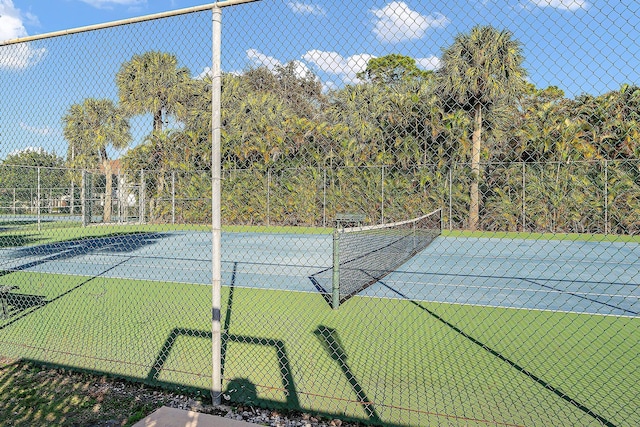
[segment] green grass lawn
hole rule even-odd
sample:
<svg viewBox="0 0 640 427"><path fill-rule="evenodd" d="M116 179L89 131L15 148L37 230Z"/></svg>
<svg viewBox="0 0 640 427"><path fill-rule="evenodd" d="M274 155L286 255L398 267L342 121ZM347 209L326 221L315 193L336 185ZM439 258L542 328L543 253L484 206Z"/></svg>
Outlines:
<svg viewBox="0 0 640 427"><path fill-rule="evenodd" d="M97 224L86 227L79 226L79 222L57 221L45 222L39 231L34 221L25 223L15 219L0 221L0 247L20 246L98 237L107 235L146 232L165 232L186 230L193 231L211 231L211 225L193 224ZM515 232L493 232L481 231L473 232L457 230L443 230L441 235L451 237L495 238L510 239L547 240L591 241L624 242L631 242L640 243L640 235L631 236L627 235L584 234ZM232 225L223 225L222 232L242 232L283 234L332 234L333 228L328 227L267 226Z"/></svg>
<svg viewBox="0 0 640 427"><path fill-rule="evenodd" d="M122 234L185 231L196 231L211 232L211 225L185 224L98 224L85 227L79 226L77 222L69 222L61 221L44 223L39 231L36 223L30 222L25 223L18 220L12 220L4 221L0 220L0 248L9 247L26 246L99 237ZM253 226L247 226L232 225L223 227L223 232L281 233L288 234L331 234L334 229L319 227Z"/></svg>
<svg viewBox="0 0 640 427"><path fill-rule="evenodd" d="M637 346L640 332L640 318L615 317L354 297L334 311L319 294L223 287L223 370L225 396L259 405L275 405L393 425L602 425L640 426L636 402L640 393L640 373ZM28 308L0 321L0 351L6 357L21 357L64 367L93 371L164 386L208 390L211 379L211 290L209 286L20 272L0 276L0 284L19 284L21 293L43 295L48 302L45 306Z"/></svg>

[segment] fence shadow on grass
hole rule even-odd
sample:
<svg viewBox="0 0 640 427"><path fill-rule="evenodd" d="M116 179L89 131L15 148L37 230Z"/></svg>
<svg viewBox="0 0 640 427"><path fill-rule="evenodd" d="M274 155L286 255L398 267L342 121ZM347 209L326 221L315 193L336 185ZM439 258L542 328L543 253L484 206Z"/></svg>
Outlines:
<svg viewBox="0 0 640 427"><path fill-rule="evenodd" d="M0 277L19 271L24 271L49 262L69 260L73 258L98 252L105 253L127 253L152 244L161 238L168 237L169 233L148 233L114 233L109 235L97 237L71 240L26 247L22 247L5 255L7 260L25 258L43 257L22 264L0 270Z"/></svg>
<svg viewBox="0 0 640 427"><path fill-rule="evenodd" d="M78 239L26 247L18 249L7 257L17 259L25 257L31 258L41 256L43 257L23 264L0 270L0 277L7 276L13 273L30 269L49 262L66 260L96 252L123 253L129 252L154 243L159 239L167 237L169 233L116 233L95 238ZM0 330L4 329L30 314L36 311L82 287L86 284L127 262L129 258L121 259L116 258L116 262L97 274L83 281L58 295L52 297L25 293L8 293L7 303L13 307L8 317L8 321L0 326ZM5 283L19 287L20 283Z"/></svg>
<svg viewBox="0 0 640 427"><path fill-rule="evenodd" d="M323 347L331 358L338 363L340 369L350 384L370 422L376 424L381 424L381 420L375 409L374 405L367 396L347 363L347 355L344 350L336 330L325 326L321 325L313 332L320 341Z"/></svg>
<svg viewBox="0 0 640 427"><path fill-rule="evenodd" d="M118 232L99 236L53 242L40 245L22 247L6 255L10 259L15 259L38 256L48 257L39 261L46 262L61 259L66 259L98 252L111 254L112 253L127 253L149 245L153 244L160 239L170 237L171 233L151 232Z"/></svg>
<svg viewBox="0 0 640 427"><path fill-rule="evenodd" d="M231 342L269 347L275 349L279 367L282 389L286 397L285 407L291 409L300 409L298 397L292 373L289 357L284 343L279 340L224 333L222 339L224 351L222 355L223 361L226 355L227 343ZM149 384L164 384L159 378L167 360L178 338L183 337L194 337L212 339L212 335L210 331L181 328L175 328L170 333L159 352L145 380ZM257 398L256 385L250 385L250 381L245 378L235 378L230 380L226 393L229 400L239 403L245 403L257 405L266 404L273 406L274 402ZM250 401L244 400L250 397ZM280 401L279 405L284 406Z"/></svg>
<svg viewBox="0 0 640 427"><path fill-rule="evenodd" d="M555 395L593 418L603 425L610 427L615 427L615 424L569 396L564 392L543 379L539 377L516 362L511 360L496 350L465 332L457 326L448 321L438 314L424 305L420 301L416 301L408 297L400 291L381 281L382 285L403 299L408 301L431 316L444 325L497 358L531 379L545 389L550 391Z"/></svg>
<svg viewBox="0 0 640 427"><path fill-rule="evenodd" d="M269 347L275 349L278 362L283 392L286 396L285 407L299 409L300 406L288 356L284 342L279 340L241 335L229 333L233 310L233 305L237 267L237 261L233 268L225 317L222 327L221 348L221 372L223 377L229 342L248 344ZM182 336L191 337L201 337L212 340L212 333L208 331L180 328L175 328L169 334L157 356L152 367L147 376L146 381L150 383L156 382L177 339ZM226 394L230 401L252 404L261 404L257 396L256 385L245 378L234 378L229 381ZM265 401L264 403L274 403Z"/></svg>
<svg viewBox="0 0 640 427"><path fill-rule="evenodd" d="M0 221L0 232L4 232L12 230L16 230L22 227L39 224L38 223L37 219L12 219ZM41 223L52 222L49 220L40 220Z"/></svg>
<svg viewBox="0 0 640 427"><path fill-rule="evenodd" d="M0 236L0 248L5 248L20 247L36 243L36 242L41 239L36 237L32 234L19 234L21 235L13 234L8 235L4 235Z"/></svg>

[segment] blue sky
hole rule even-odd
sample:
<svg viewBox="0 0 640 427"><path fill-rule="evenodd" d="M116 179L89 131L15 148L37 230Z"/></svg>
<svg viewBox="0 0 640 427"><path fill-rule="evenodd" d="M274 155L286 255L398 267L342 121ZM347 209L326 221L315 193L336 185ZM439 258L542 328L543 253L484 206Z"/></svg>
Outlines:
<svg viewBox="0 0 640 427"><path fill-rule="evenodd" d="M239 72L252 66L264 65L272 67L295 60L299 71L312 70L327 89L358 81L355 74L362 70L368 59L394 53L412 56L424 70L437 68L442 50L451 44L455 36L479 24L510 30L522 45L530 81L540 87L557 85L571 98L584 93L599 94L619 88L622 83L640 84L640 6L637 1L573 0L349 0L263 0L259 2L225 9L223 13L223 71ZM86 82L71 85L61 80L58 85L40 84L31 96L23 89L19 95L29 107L4 115L2 109L8 110L7 99L19 94L10 92L21 80L50 75L59 80L54 66L65 67L57 43L32 43L0 51L0 79L4 101L0 99L0 159L10 151L2 141L8 137L17 145L36 144L63 154L60 118L70 104L81 101L82 96L103 96L115 98L115 88L106 84L100 86L101 94L78 89ZM0 0L0 40L45 33L206 4L211 2L197 0ZM181 61L195 76L207 71L209 54L204 53L211 22L205 18L186 24L194 32L174 47L166 34L186 30L167 26L155 37L163 42L150 40L144 48L172 50L179 53ZM127 41L127 35L115 35L109 40L90 42L96 46L104 43L101 53L88 53L94 62L92 71L85 74L83 80L101 77L110 82L117 68L134 50L123 49L123 57L116 57L115 49ZM53 119L39 113L37 99L56 99L61 112Z"/></svg>

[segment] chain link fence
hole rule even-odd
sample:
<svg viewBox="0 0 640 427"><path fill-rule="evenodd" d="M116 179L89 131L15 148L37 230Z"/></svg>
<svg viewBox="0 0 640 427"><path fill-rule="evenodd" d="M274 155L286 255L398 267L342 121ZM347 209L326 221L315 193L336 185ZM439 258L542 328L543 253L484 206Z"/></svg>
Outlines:
<svg viewBox="0 0 640 427"><path fill-rule="evenodd" d="M222 9L221 80L216 79L211 6L0 45L0 264L0 355L192 392L220 394L224 402L304 411L376 425L581 425L632 426L640 424L640 370L640 90L637 6L629 2L605 3L576 0L432 4L419 1L340 2L267 0ZM220 131L220 206L215 197L215 131ZM220 312L215 308L216 256L220 257ZM221 81L220 110L212 102L216 81ZM221 245L216 247L216 212L222 222Z"/></svg>

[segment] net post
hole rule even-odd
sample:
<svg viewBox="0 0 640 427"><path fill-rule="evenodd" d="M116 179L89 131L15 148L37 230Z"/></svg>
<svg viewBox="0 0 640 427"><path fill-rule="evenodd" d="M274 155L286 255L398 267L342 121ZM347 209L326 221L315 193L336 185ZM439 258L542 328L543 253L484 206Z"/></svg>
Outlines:
<svg viewBox="0 0 640 427"><path fill-rule="evenodd" d="M332 280L332 308L337 309L340 303L339 274L339 230L335 228L333 235L333 257Z"/></svg>

